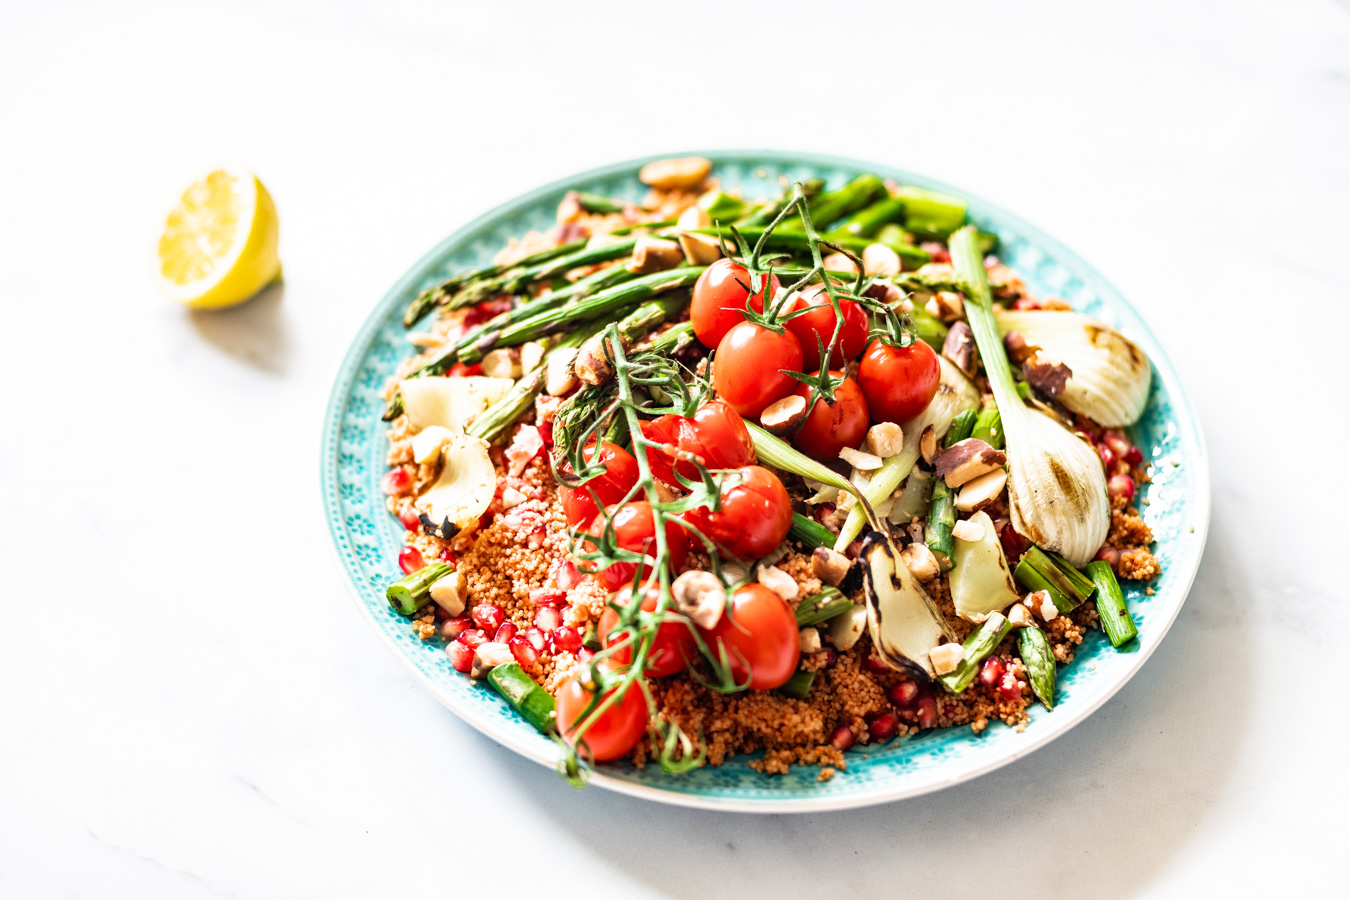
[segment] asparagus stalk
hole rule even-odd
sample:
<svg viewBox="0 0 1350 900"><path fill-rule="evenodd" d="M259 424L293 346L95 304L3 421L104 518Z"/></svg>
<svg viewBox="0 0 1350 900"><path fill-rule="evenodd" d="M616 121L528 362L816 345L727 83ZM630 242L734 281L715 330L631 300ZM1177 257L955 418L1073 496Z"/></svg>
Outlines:
<svg viewBox="0 0 1350 900"><path fill-rule="evenodd" d="M954 549L954 542L952 531L956 521L955 500L955 491L946 485L945 480L938 478L934 482L925 532L925 543L937 559L942 572L949 571L952 567L951 559Z"/></svg>
<svg viewBox="0 0 1350 900"><path fill-rule="evenodd" d="M553 730L555 725L555 704L552 696L531 678L515 660L495 667L488 673L487 680L506 700L511 707L540 732L547 733Z"/></svg>
<svg viewBox="0 0 1350 900"><path fill-rule="evenodd" d="M835 535L815 520L794 512L788 536L812 549L819 547L832 547Z"/></svg>
<svg viewBox="0 0 1350 900"><path fill-rule="evenodd" d="M899 225L894 223L889 223L882 226L874 236L877 242L889 244L908 244L913 243L915 237Z"/></svg>
<svg viewBox="0 0 1350 900"><path fill-rule="evenodd" d="M934 351L941 353L949 328L925 309L917 306L907 314L914 326L915 336L930 346Z"/></svg>
<svg viewBox="0 0 1350 900"><path fill-rule="evenodd" d="M462 273L447 280L435 287L420 292L405 311L403 318L404 326L410 328L433 308L446 302L450 295L466 284L500 275L511 269L535 265L582 250L588 242L584 239L538 252L510 265L493 265Z"/></svg>
<svg viewBox="0 0 1350 900"><path fill-rule="evenodd" d="M794 232L787 232L782 229L790 222L786 221L778 226L769 236L765 243L766 250L794 253L805 253L809 251L809 243L806 235ZM896 251L906 268L915 268L928 262L932 257L926 252L912 244L886 244ZM867 246L878 241L853 237L828 238L829 240L849 251L860 254ZM757 226L740 229L738 225L738 230L753 245L763 235L764 229ZM717 235L716 229L699 229L694 233Z"/></svg>
<svg viewBox="0 0 1350 900"><path fill-rule="evenodd" d="M1055 701L1056 663L1047 638L1041 629L1034 625L1029 625L1019 630L1018 639L1019 654L1027 668L1029 681L1034 694L1048 710L1053 709Z"/></svg>
<svg viewBox="0 0 1350 900"><path fill-rule="evenodd" d="M740 219L735 222L738 228L745 227L766 227L793 198L793 190L790 184L774 200L753 205L747 209ZM803 194L809 199L818 195L825 185L823 179L810 179L802 183Z"/></svg>
<svg viewBox="0 0 1350 900"><path fill-rule="evenodd" d="M978 419L978 412L972 408L963 411L953 418L952 423L944 439L944 447L949 448L955 444L970 437L973 429Z"/></svg>
<svg viewBox="0 0 1350 900"><path fill-rule="evenodd" d="M1108 563L1097 559L1086 566L1086 572L1096 586L1096 602L1098 614L1104 631L1114 647L1118 649L1137 636L1137 628L1128 608L1116 576Z"/></svg>
<svg viewBox="0 0 1350 900"><path fill-rule="evenodd" d="M962 645L965 651L964 657L955 670L937 679L953 694L958 694L964 691L974 679L982 663L999 645L1012 629L1011 624L1001 612L994 612L981 624L980 628L970 634Z"/></svg>
<svg viewBox="0 0 1350 900"><path fill-rule="evenodd" d="M883 226L897 221L903 216L906 204L903 199L885 196L847 218L836 230L840 234L854 237L869 238L876 236Z"/></svg>
<svg viewBox="0 0 1350 900"><path fill-rule="evenodd" d="M799 670L777 689L783 694L796 699L805 699L808 695L816 676L816 672Z"/></svg>
<svg viewBox="0 0 1350 900"><path fill-rule="evenodd" d="M595 214L610 214L622 212L631 204L623 200L589 192L577 191L573 192L578 203L585 212Z"/></svg>
<svg viewBox="0 0 1350 900"><path fill-rule="evenodd" d="M911 231L953 232L964 224L968 208L964 200L934 191L914 186L902 186L895 192L895 196L903 202L905 225Z"/></svg>
<svg viewBox="0 0 1350 900"><path fill-rule="evenodd" d="M696 204L710 216L713 221L731 222L736 220L746 212L746 204L742 200L718 190L713 190L707 192L700 197Z"/></svg>
<svg viewBox="0 0 1350 900"><path fill-rule="evenodd" d="M389 585L386 591L387 600L401 615L410 616L430 601L429 591L432 584L452 571L452 567L442 562L434 562L413 573L409 574Z"/></svg>
<svg viewBox="0 0 1350 900"><path fill-rule="evenodd" d="M611 261L632 254L637 238L626 238L622 240L597 246L584 246L579 250L532 265L513 269L498 276L474 281L464 285L443 304L453 309L474 305L496 295L518 293L536 283L547 281L574 268Z"/></svg>
<svg viewBox="0 0 1350 900"><path fill-rule="evenodd" d="M1000 414L996 407L988 407L980 411L969 436L981 440L993 447L1001 450L1004 446L1004 435L1002 430Z"/></svg>
<svg viewBox="0 0 1350 900"><path fill-rule="evenodd" d="M616 310L648 299L659 294L692 285L706 267L683 267L636 277L577 300L562 307L546 309L504 327L495 339L494 346L509 347L530 341L572 324L612 313ZM477 346L471 346L460 351L460 361L470 365L481 359L485 352Z"/></svg>
<svg viewBox="0 0 1350 900"><path fill-rule="evenodd" d="M796 609L796 621L799 628L819 624L851 609L853 602L834 587L825 587L818 593L801 600Z"/></svg>
<svg viewBox="0 0 1350 900"><path fill-rule="evenodd" d="M1092 595L1093 583L1066 562L1067 572L1038 547L1032 546L1026 551L1014 572L1015 579L1029 591L1046 590L1060 613L1069 613Z"/></svg>
<svg viewBox="0 0 1350 900"><path fill-rule="evenodd" d="M861 174L838 190L822 194L811 205L811 217L817 228L824 230L832 223L863 208L885 192L885 187L881 179L871 174ZM800 219L794 218L780 223L780 230L793 233L804 233L805 227Z"/></svg>

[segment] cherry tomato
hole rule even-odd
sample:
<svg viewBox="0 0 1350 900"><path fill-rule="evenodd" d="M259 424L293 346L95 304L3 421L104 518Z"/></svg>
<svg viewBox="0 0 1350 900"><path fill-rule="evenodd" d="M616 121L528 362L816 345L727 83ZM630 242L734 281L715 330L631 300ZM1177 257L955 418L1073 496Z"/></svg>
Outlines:
<svg viewBox="0 0 1350 900"><path fill-rule="evenodd" d="M595 761L606 761L621 758L633 749L647 731L647 709L643 693L636 683L630 686L621 699L598 716L594 711L579 727L578 720L586 710L592 696L574 675L564 683L555 696L557 723L560 733L575 746L579 738L588 757Z"/></svg>
<svg viewBox="0 0 1350 900"><path fill-rule="evenodd" d="M617 544L620 548L651 557L656 553L654 516L650 504L644 501L633 501L616 508L611 506L606 511L613 514L613 527ZM614 591L632 582L638 563L616 562L593 574L594 578L608 591ZM671 571L676 571L683 565L687 551L687 535L684 527L668 521L665 530ZM603 532L605 518L597 516L588 530L590 534L597 536ZM647 577L651 566L642 563L642 578ZM588 550L595 546L586 542Z"/></svg>
<svg viewBox="0 0 1350 900"><path fill-rule="evenodd" d="M682 451L698 455L709 469L735 468L755 462L756 457L753 442L741 416L722 400L711 400L701 406L690 419L670 414L641 425L643 434L651 440L673 445ZM648 455L654 475L669 484L679 486L671 470L676 470L692 481L698 477L697 467L686 459L675 460L670 454L654 451Z"/></svg>
<svg viewBox="0 0 1350 900"><path fill-rule="evenodd" d="M869 406L856 382L847 376L835 391L836 401L832 406L819 397L793 441L798 449L807 455L822 461L835 460L843 447L856 448L863 441L869 426ZM810 386L803 384L794 392L805 400L809 400ZM839 376L840 372L832 371L830 375Z"/></svg>
<svg viewBox="0 0 1350 900"><path fill-rule="evenodd" d="M798 382L784 374L782 370L801 371L803 358L802 348L796 336L786 330L780 334L746 320L729 330L717 347L713 365L713 385L719 396L742 416L757 417L768 405L792 393Z"/></svg>
<svg viewBox="0 0 1350 900"><path fill-rule="evenodd" d="M683 670L688 660L692 659L697 655L696 640L688 625L672 620L660 623L648 655L644 674L649 677L665 677ZM624 638L628 633L626 629L612 634L619 622L619 613L607 605L599 620L598 632L605 647ZM655 612L659 600L659 591L649 589L644 596L642 607L646 612ZM628 665L632 658L632 645L616 650L613 659L622 665Z"/></svg>
<svg viewBox="0 0 1350 900"><path fill-rule="evenodd" d="M713 513L706 505L685 513L685 520L733 556L743 559L753 559L766 556L780 545L786 537L792 522L791 500L783 484L774 473L760 466L744 466L725 479L721 493L719 511Z"/></svg>
<svg viewBox="0 0 1350 900"><path fill-rule="evenodd" d="M940 364L936 353L924 341L916 340L907 347L895 347L874 339L864 353L858 371L858 383L874 421L900 424L916 416L926 408L937 392L940 379Z"/></svg>
<svg viewBox="0 0 1350 900"><path fill-rule="evenodd" d="M747 304L757 312L764 312L763 283L760 292L752 297L743 285L750 286L751 280L748 270L730 259L722 258L713 263L700 275L693 289L690 310L690 319L696 336L706 347L716 348L727 331L744 320ZM777 276L768 276L766 280L770 299L776 294L781 284Z"/></svg>
<svg viewBox="0 0 1350 900"><path fill-rule="evenodd" d="M569 526L584 527L594 518L598 510L592 492L599 498L601 507L621 502L638 480L640 474L636 459L623 448L610 442L600 442L598 452L595 445L587 446L583 451L583 457L588 463L594 461L603 466L606 470L576 489L560 485L559 495ZM563 471L571 473L571 465L563 465Z"/></svg>
<svg viewBox="0 0 1350 900"><path fill-rule="evenodd" d="M798 665L800 654L800 638L794 614L783 599L761 584L754 583L741 586L733 592L731 613L723 617L704 637L716 657L719 644L724 647L733 674L739 683L743 683L749 673L749 687L758 691L779 687L792 676Z"/></svg>
<svg viewBox="0 0 1350 900"><path fill-rule="evenodd" d="M809 371L821 368L820 346L828 347L835 329L836 317L828 295L823 286L818 285L802 292L793 302L789 310L810 309L810 311L788 320L785 325L799 340L802 348L805 370ZM868 315L861 305L851 300L840 298L840 307L843 317L840 341L831 355L830 366L839 368L860 355L866 346L869 327Z"/></svg>

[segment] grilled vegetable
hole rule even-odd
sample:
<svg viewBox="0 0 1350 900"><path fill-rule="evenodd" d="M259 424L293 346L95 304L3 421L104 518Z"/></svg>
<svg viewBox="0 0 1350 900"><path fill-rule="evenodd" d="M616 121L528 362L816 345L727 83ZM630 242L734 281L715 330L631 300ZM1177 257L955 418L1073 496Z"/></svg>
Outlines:
<svg viewBox="0 0 1350 900"><path fill-rule="evenodd" d="M891 667L927 679L935 675L928 653L939 644L955 640L955 636L936 606L900 559L889 539L873 531L864 541L859 557L863 567L868 629L878 656Z"/></svg>
<svg viewBox="0 0 1350 900"><path fill-rule="evenodd" d="M1055 701L1056 663L1048 641L1043 631L1035 625L1030 625L1019 630L1018 637L1019 654L1027 668L1028 678L1034 694L1048 710L1053 708Z"/></svg>

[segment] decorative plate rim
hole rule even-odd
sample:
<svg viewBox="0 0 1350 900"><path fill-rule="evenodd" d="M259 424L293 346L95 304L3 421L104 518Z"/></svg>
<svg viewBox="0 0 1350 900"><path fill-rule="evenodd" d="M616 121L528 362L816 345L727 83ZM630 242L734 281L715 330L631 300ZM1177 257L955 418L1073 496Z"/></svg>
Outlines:
<svg viewBox="0 0 1350 900"><path fill-rule="evenodd" d="M717 162L799 164L875 172L960 196L1017 230L1026 239L1072 267L1103 300L1128 310L1160 353L1152 361L1155 373L1186 413L1171 418L1195 442L1195 456L1186 458L1195 482L1188 503L1197 542L1192 563L1182 582L1169 586L1179 597L1170 609L1153 608L1153 614L1165 613L1167 621L1155 622L1156 638L1132 653L1128 667L1097 696L1070 710L1059 709L1030 733L1021 734L1014 749L973 765L949 765L931 778L890 788L872 781L867 789L848 794L780 795L756 799L717 797L665 786L654 786L616 777L598 766L591 774L590 784L644 799L681 806L726 811L766 813L818 812L863 807L922 795L974 779L1033 753L1089 717L1136 675L1167 635L1192 587L1207 541L1211 510L1211 483L1208 451L1198 414L1165 349L1129 301L1086 260L1038 227L977 196L928 177L891 167L833 155L772 150L686 150L627 160L569 175L507 200L466 223L422 255L385 294L358 330L340 365L325 408L320 467L321 506L330 535L329 551L360 614L384 645L431 695L477 731L532 761L554 769L556 760L547 750L549 745L530 739L448 695L410 659L381 626L342 559L335 523L341 519L337 498L335 462L346 398L369 342L387 318L394 299L409 290L446 252L488 224L531 206L582 181L631 173L650 161L678 156L703 156Z"/></svg>

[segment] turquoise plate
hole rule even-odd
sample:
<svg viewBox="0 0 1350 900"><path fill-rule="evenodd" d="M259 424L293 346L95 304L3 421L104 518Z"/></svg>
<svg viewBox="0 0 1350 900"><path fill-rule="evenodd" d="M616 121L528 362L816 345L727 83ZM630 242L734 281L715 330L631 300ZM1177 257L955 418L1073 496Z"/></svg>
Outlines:
<svg viewBox="0 0 1350 900"><path fill-rule="evenodd" d="M825 178L832 189L863 171L968 197L973 221L1000 237L1000 257L1024 277L1035 294L1063 296L1075 307L1120 329L1144 348L1155 365L1154 394L1134 437L1155 465L1144 516L1153 530L1164 571L1150 597L1136 587L1126 591L1140 631L1136 647L1116 653L1097 631L1088 636L1073 663L1060 669L1059 702L1052 713L1036 705L1023 733L997 723L979 736L962 726L849 753L847 770L819 783L815 766L796 767L786 776L764 776L748 768L749 756L673 777L652 766L603 765L591 784L670 804L762 812L814 811L859 806L917 795L967 780L1029 754L1084 719L1118 690L1157 647L1180 609L1199 564L1207 529L1210 503L1207 455L1197 418L1173 368L1154 336L1124 298L1084 261L1055 240L1012 215L956 189L898 169L832 157L771 151L699 152L712 160L722 183L758 197L778 191L778 179ZM404 529L383 507L380 486L386 445L380 391L400 359L412 353L399 321L403 308L420 291L463 269L486 264L510 237L551 226L562 193L574 188L637 200L644 192L636 173L646 159L601 168L542 187L488 212L442 241L395 284L364 324L340 367L326 413L321 464L323 502L338 560L358 607L384 642L439 701L492 739L537 762L554 766L557 747L513 713L496 693L454 671L439 643L421 643L384 599L384 587L399 575L396 559Z"/></svg>

